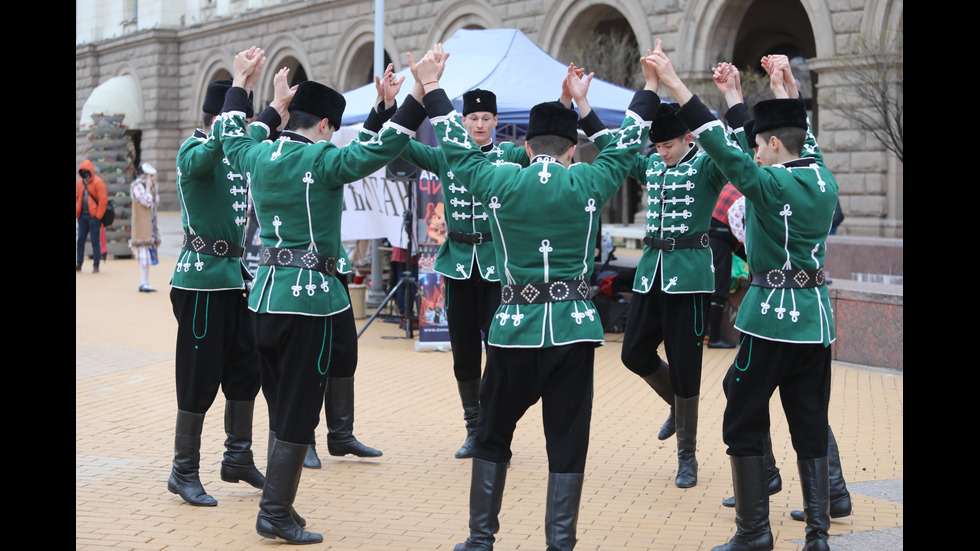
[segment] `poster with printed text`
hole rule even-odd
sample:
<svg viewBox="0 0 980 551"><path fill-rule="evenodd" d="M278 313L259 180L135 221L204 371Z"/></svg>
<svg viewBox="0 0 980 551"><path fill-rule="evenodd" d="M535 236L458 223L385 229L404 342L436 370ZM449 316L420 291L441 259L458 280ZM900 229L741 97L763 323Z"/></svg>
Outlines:
<svg viewBox="0 0 980 551"><path fill-rule="evenodd" d="M419 337L420 342L449 342L448 324L445 313L445 292L443 276L434 271L435 259L441 245L449 237L445 218L442 189L442 183L438 176L430 172L421 170L416 187L416 225L418 265Z"/></svg>

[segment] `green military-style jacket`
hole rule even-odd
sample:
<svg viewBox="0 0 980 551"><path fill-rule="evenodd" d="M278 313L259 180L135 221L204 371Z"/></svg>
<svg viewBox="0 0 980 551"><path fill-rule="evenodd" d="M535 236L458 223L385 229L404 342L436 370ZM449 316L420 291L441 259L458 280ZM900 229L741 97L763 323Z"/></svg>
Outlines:
<svg viewBox="0 0 980 551"><path fill-rule="evenodd" d="M490 217L483 202L473 194L449 167L441 148L428 146L412 140L402 153L401 157L416 166L438 175L441 179L446 222L448 230L466 233L490 233ZM439 248L434 265L434 270L446 277L454 279L468 279L475 269L484 280L498 282L501 278L497 271L494 247L490 241L479 244L472 244L447 238ZM529 160L525 149L511 142L505 142L498 145L488 144L481 149L491 161L497 164L509 162L527 166Z"/></svg>
<svg viewBox="0 0 980 551"><path fill-rule="evenodd" d="M721 190L728 180L711 159L695 146L675 167L668 167L661 156L655 153L648 156L636 155L630 170L630 176L642 183L646 192L645 201L645 232L647 236L662 239L673 239L689 238L703 235L705 245L712 215ZM671 294L712 292L714 288L714 265L710 248L682 248L669 251L644 245L642 255L638 263L632 291L645 294L655 289ZM614 137L611 133L597 132L594 140L599 150ZM583 127L588 134L598 120L588 117L583 120ZM660 280L655 278L660 267Z"/></svg>
<svg viewBox="0 0 980 551"><path fill-rule="evenodd" d="M223 240L234 246L243 246L245 229L247 222L249 185L246 175L226 158L212 126L212 132L208 134L199 129L181 145L177 157L177 189L181 212L181 221L184 233ZM181 249L170 283L174 287L189 290L219 290L242 289L251 275L241 257L218 257ZM248 130L255 140L264 140L271 130L265 123L252 123Z"/></svg>
<svg viewBox="0 0 980 551"><path fill-rule="evenodd" d="M824 267L826 243L838 197L838 185L833 175L826 167L812 134L808 135L808 156L786 163L760 168L732 137L696 96L677 113L693 132L700 145L746 198L745 228L747 262L750 272L766 272L770 270L812 270ZM793 343L821 343L826 347L837 338L828 288L823 284L817 287L800 289L770 289L751 284L739 309L735 327L744 333L770 340ZM735 138L744 145L744 134L738 133Z"/></svg>
<svg viewBox="0 0 980 551"><path fill-rule="evenodd" d="M341 221L344 185L369 175L386 165L404 148L425 116L424 110L415 102L413 112L399 110L379 133L362 132L356 140L341 148L329 142L314 143L300 134L285 130L276 142L259 142L246 131L243 113L244 89L232 87L227 94L224 111L215 131L228 158L250 178L256 215L260 226L259 235L264 248L284 248L315 252L338 259L338 272L346 260L341 241ZM262 314L268 313L329 316L351 307L340 280L323 272L295 267L260 265L249 297L250 309Z"/></svg>
<svg viewBox="0 0 980 551"><path fill-rule="evenodd" d="M467 133L444 91L437 90L426 95L425 104L441 147L452 171L486 205L502 284L520 291L522 284L538 284L562 281L587 288L594 266L594 244L602 206L621 185L631 162L648 134L650 123L661 102L654 92L640 91L634 98L616 140L603 150L592 164L576 163L567 168L552 157L540 155L532 159L527 169L516 163L494 163L481 153ZM495 314L487 341L493 346L523 348L542 348L581 342L603 343L604 332L598 314L590 299L519 305L502 303Z"/></svg>

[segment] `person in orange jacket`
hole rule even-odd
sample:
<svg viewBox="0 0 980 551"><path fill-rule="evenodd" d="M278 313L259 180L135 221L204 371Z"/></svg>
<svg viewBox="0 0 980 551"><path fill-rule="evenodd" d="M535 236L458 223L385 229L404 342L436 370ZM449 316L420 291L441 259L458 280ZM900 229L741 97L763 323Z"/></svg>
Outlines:
<svg viewBox="0 0 980 551"><path fill-rule="evenodd" d="M96 175L93 163L88 159L84 159L80 164L78 172L80 176L76 184L77 251L76 258L76 271L81 271L84 259L86 240L90 240L92 244L93 260L93 273L99 273L99 267L102 256L102 251L100 231L102 226L101 220L106 210L108 198L105 183L100 177Z"/></svg>

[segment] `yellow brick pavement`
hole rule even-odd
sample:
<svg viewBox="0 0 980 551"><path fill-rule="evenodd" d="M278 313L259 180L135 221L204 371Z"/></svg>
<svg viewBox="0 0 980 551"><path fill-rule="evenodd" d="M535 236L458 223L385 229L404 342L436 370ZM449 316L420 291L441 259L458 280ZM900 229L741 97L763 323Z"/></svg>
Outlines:
<svg viewBox="0 0 980 551"><path fill-rule="evenodd" d="M175 257L164 255L150 276L159 293L138 293L139 273L134 259L108 259L100 274L76 271L76 549L193 550L269 549L283 544L259 537L254 529L260 491L246 485L223 483L218 476L223 443L223 401L220 395L205 421L201 478L218 507L194 508L166 490L172 455L175 404L173 352L176 326L170 306L167 281ZM355 434L366 444L383 450L385 456L371 460L322 456L323 469L304 471L295 507L325 539L314 550L450 550L466 537L470 462L452 457L464 437L462 415L448 352L418 352L397 326L377 319L360 338ZM734 533L734 512L719 503L732 492L730 466L720 436L724 402L720 383L735 352L707 349L704 359L698 451L699 481L696 487L682 490L673 485L676 466L675 439L659 442L655 436L668 410L661 400L619 361L621 334L607 334L607 345L597 350L592 436L578 529L578 550L707 550L726 541ZM831 416L855 510L851 516L831 522L831 548L837 550L901 549L903 529L903 374L834 364ZM533 408L519 426L514 441L515 456L509 470L496 548L500 551L544 549L543 523L547 468L539 407ZM772 404L774 454L782 471L784 490L771 498L771 521L778 551L801 549L805 525L789 519L789 511L803 506L794 456L777 395ZM268 416L260 393L254 418L256 462L264 470ZM317 437L326 440L322 422Z"/></svg>

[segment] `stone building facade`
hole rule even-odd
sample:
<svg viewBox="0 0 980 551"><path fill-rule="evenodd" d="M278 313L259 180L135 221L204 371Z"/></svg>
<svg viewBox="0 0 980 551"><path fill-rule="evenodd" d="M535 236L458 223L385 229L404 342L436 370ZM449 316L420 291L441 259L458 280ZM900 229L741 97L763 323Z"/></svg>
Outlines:
<svg viewBox="0 0 980 551"><path fill-rule="evenodd" d="M175 159L178 147L200 124L200 109L207 83L217 78L229 78L234 54L255 44L267 51L268 67L290 66L294 78L320 81L344 92L373 81L375 28L382 27L385 56L400 70L407 66L404 51L420 55L435 42L445 40L460 28L517 28L556 59L568 63L576 41L593 31L628 34L640 53L652 48L654 39L659 37L682 77L691 81L710 79L710 66L727 59L741 67L756 66L764 53L792 53L805 62L812 84L808 94L820 145L841 186L841 204L847 217L840 234L903 237L903 163L844 113L822 108L823 99L846 92L840 63L853 37L903 29L902 0L555 0L549 3L525 0L280 0L199 0L198 6L161 0L122 0L76 4L76 168L87 148L87 133L81 128L83 107L96 87L114 77L131 74L138 80L143 119L129 127L138 134L137 161L148 161L158 168L163 209L176 210ZM255 105L266 105L271 98L273 71L267 70L255 90ZM376 24L375 10L383 7L383 24ZM614 221L627 222L625 213L617 213ZM602 79L602 68L590 68Z"/></svg>

